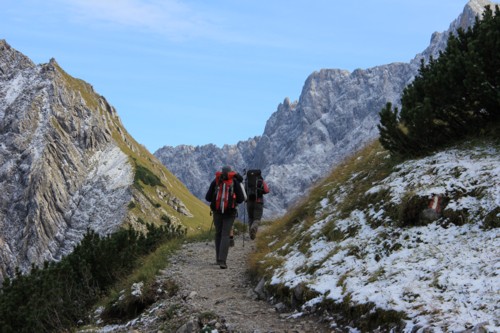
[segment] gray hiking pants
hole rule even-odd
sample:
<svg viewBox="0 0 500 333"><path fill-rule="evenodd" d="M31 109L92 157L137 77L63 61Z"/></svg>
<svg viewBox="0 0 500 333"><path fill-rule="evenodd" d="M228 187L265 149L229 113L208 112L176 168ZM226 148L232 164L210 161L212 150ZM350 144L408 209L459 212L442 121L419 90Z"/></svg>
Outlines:
<svg viewBox="0 0 500 333"><path fill-rule="evenodd" d="M249 227L251 227L255 220L256 222L257 220L257 224L259 223L262 217L263 213L263 203L259 202L257 202L247 201L247 209L249 221Z"/></svg>
<svg viewBox="0 0 500 333"><path fill-rule="evenodd" d="M224 262L225 264L228 255L229 247L229 240L230 232L234 222L235 218L235 212L227 214L222 214L214 212L213 214L213 218L215 229L215 238L216 258L217 262Z"/></svg>

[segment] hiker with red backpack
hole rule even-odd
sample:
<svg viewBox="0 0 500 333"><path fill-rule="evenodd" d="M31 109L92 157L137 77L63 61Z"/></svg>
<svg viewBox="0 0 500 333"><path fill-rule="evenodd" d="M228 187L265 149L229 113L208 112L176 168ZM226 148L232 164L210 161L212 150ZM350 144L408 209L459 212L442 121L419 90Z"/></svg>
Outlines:
<svg viewBox="0 0 500 333"><path fill-rule="evenodd" d="M216 257L217 263L221 269L226 269L227 265L226 261L228 255L230 238L230 234L237 212L237 205L245 201L245 197L244 190L240 184L239 178L241 177L229 166L224 166L221 171L217 171L214 179L211 183L207 192L205 198L210 204L211 209L213 216L213 221L215 228L215 237Z"/></svg>
<svg viewBox="0 0 500 333"><path fill-rule="evenodd" d="M261 170L255 169L246 171L245 188L247 196L247 209L249 221L250 237L253 241L256 237L258 227L263 214L264 200L264 195L269 193L269 189L261 174Z"/></svg>

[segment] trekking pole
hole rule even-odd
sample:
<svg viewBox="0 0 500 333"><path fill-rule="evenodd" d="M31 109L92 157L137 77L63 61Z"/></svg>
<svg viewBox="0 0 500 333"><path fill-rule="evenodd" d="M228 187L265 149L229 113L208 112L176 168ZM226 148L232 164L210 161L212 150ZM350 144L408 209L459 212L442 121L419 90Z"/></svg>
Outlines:
<svg viewBox="0 0 500 333"><path fill-rule="evenodd" d="M212 219L209 231L209 237L211 233L212 232L212 228L214 224L214 219L212 218ZM212 211L210 211L210 216L212 217ZM208 238L206 244L207 246L208 244Z"/></svg>
<svg viewBox="0 0 500 333"><path fill-rule="evenodd" d="M214 221L212 217L211 227L210 225L209 235L211 233L213 225L214 225ZM212 216L212 211L210 211L210 216Z"/></svg>
<svg viewBox="0 0 500 333"><path fill-rule="evenodd" d="M248 197L244 204L244 229L248 228L247 227L246 219L247 211L247 203ZM244 177L245 191L247 191L247 171L245 167L244 172ZM245 245L245 240L246 230L242 232L243 242L243 248ZM248 195L248 193L246 194Z"/></svg>
<svg viewBox="0 0 500 333"><path fill-rule="evenodd" d="M243 229L247 228L246 227L246 213L245 204L244 202L244 207L243 211L244 217ZM243 247L245 247L245 230L242 230L242 235L243 243Z"/></svg>

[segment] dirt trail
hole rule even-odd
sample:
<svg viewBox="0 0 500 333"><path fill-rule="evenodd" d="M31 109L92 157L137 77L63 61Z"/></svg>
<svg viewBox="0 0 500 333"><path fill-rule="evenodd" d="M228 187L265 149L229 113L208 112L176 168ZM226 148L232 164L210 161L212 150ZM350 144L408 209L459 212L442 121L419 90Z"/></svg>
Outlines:
<svg viewBox="0 0 500 333"><path fill-rule="evenodd" d="M241 236L236 239L236 245L230 248L227 264L228 269L221 269L215 262L215 251L213 242L186 243L172 258L170 265L162 272L161 280L173 279L180 288L176 297L160 300L140 318L128 324L125 330L108 328L107 332L113 331L140 332L177 332L181 333L192 332L200 332L199 328L195 328L201 313L211 313L218 316L218 320L212 320L210 327L218 329L214 332L247 332L264 333L269 332L282 333L331 332L324 324L318 322L316 318L306 317L292 318L290 313L279 313L274 306L265 301L257 299L253 286L248 279L245 272L248 254L255 249L254 242L247 238L244 243Z"/></svg>

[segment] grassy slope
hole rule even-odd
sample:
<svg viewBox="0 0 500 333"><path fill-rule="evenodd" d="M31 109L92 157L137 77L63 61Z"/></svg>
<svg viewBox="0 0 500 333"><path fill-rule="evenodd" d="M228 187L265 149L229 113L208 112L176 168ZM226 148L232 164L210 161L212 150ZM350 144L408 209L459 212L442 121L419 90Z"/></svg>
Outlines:
<svg viewBox="0 0 500 333"><path fill-rule="evenodd" d="M188 239L206 239L211 223L210 208L203 202L190 193L186 186L180 181L152 154L144 147L135 141L125 129L116 113L103 97L95 93L92 87L82 80L74 78L69 75L54 62L55 66L71 90L79 92L88 107L101 115L105 119L112 132L112 137L121 150L129 157L131 163L135 168L139 165L160 179L160 184L151 186L136 180L135 184L131 187L133 199L129 205L128 215L124 222L124 227L129 225L139 230L144 229L143 222L161 225L165 223L163 219L166 215L172 221L186 227ZM129 295L131 286L137 282L143 282L145 293L154 294L156 277L158 270L165 268L171 255L182 243L183 239L174 239L162 245L153 253L141 259L140 263L131 274L116 282L115 286L98 303L106 307L115 303L124 289ZM178 202L182 202L189 214L182 214L182 209L178 209ZM135 306L125 302L121 305L125 308Z"/></svg>
<svg viewBox="0 0 500 333"><path fill-rule="evenodd" d="M164 223L162 217L167 216L175 223L179 223L186 227L188 234L195 234L209 228L211 220L208 206L190 193L188 189L152 154L148 150L133 139L123 126L118 116L103 97L95 93L92 87L82 80L73 78L56 64L56 68L62 75L70 89L79 92L88 107L102 115L106 119L111 130L113 139L125 154L129 156L131 162L134 167L138 164L144 167L160 179L161 185L153 186L142 184L133 187L134 204L129 205L129 212L126 223L138 229L143 229L142 222L160 225ZM183 204L192 216L184 215L176 205L172 205L172 199L176 202L175 197ZM161 197L157 192L163 193Z"/></svg>
<svg viewBox="0 0 500 333"><path fill-rule="evenodd" d="M444 229L452 235L455 229L459 236L471 232L470 237L479 235L474 226L459 228L463 220L478 224L479 229L488 229L493 238L498 226L498 208L488 212L481 212L481 217L464 215L467 211L460 211L457 217L452 210L444 211L444 219L427 227L414 217L428 204L427 196L418 195L416 188L406 184L406 193L400 197L400 203L395 202L393 194L383 186L373 187L393 174L401 171L400 161L392 159L375 141L335 168L331 174L316 185L305 198L284 217L272 223L258 238L257 250L250 259L251 274L256 278L265 278L270 291L284 301L292 304L303 303L316 298L324 301L317 306L343 316L344 323L354 322L362 331L369 331L381 325L387 328L394 327L401 329L401 320L407 317L408 313L378 308L372 303L361 303L352 300L361 286L352 289L353 283L363 275L361 285L382 290L376 285L382 281L390 281L397 276L384 270L383 263L420 248L426 252L434 246L431 240L420 240L428 235L445 234ZM401 302L393 309L401 309L414 302L415 306L410 318L429 318L434 321L433 316L447 315L438 311L434 314L425 312L425 301L417 307L418 298L404 305L404 300L392 297ZM441 280L427 286L422 280L423 292L440 294L440 288L453 288L452 281L443 287ZM458 202L462 197L475 195L479 199L486 191L482 189L466 193L458 191L448 194L451 201ZM332 288L332 281L336 281L336 296L323 295L309 285L321 286L320 281L324 281L328 287ZM499 142L477 142L460 144L460 148L492 147L498 151ZM289 286L303 284L302 295L298 295ZM430 176L434 178L438 165L427 170ZM399 293L404 288L393 285ZM487 237L483 239L477 238L480 245ZM402 270L403 274L416 274ZM355 263L349 269L349 261ZM438 239L436 244L444 244ZM453 174L451 180L458 177ZM490 310L485 310L486 317Z"/></svg>
<svg viewBox="0 0 500 333"><path fill-rule="evenodd" d="M316 213L321 206L320 201L327 196L337 196L341 202L343 214L349 214L350 210L360 205L365 205L363 193L368 189L372 181L384 179L390 172L395 163L388 158L388 153L383 150L377 141L371 144L342 163L328 176L316 184L310 191L308 195L299 202L283 217L273 222L259 237L257 241L257 250L250 259L251 271L255 276L271 277L274 267L282 260L267 255L282 248L287 244L298 244L306 250L310 245L311 238L303 233L318 220ZM363 179L364 174L370 176L352 187L348 200L341 200L348 194L337 192L342 190L340 186L353 177Z"/></svg>

